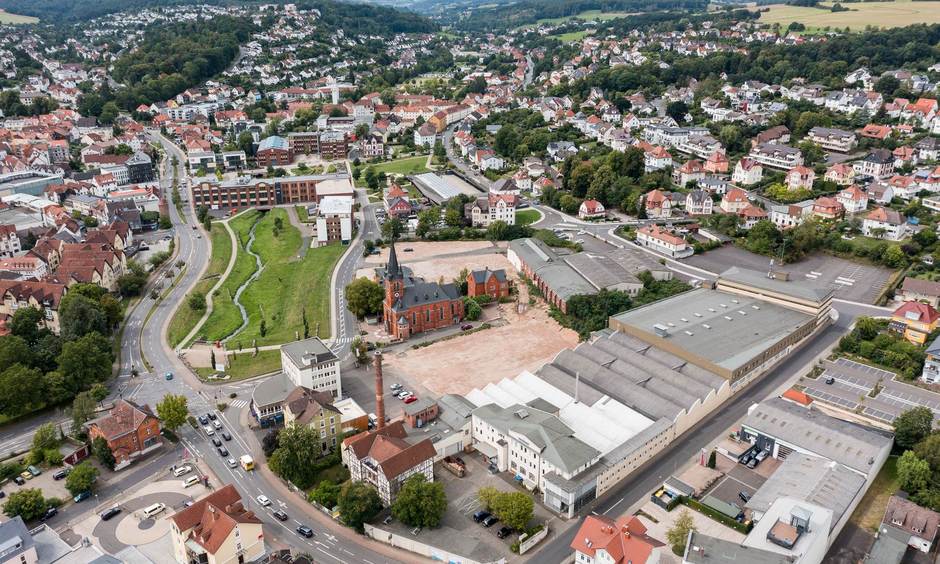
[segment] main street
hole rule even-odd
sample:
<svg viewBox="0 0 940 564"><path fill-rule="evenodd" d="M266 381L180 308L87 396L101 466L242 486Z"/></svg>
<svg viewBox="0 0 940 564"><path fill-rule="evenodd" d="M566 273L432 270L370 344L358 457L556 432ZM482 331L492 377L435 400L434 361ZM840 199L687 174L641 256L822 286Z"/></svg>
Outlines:
<svg viewBox="0 0 940 564"><path fill-rule="evenodd" d="M183 207L183 217L171 204L170 214L176 233L177 257L187 265L174 281L176 285L155 305L148 297L128 314L122 345L121 379L128 381L124 396L153 405L168 392L187 396L190 413L198 415L214 412L233 439L223 443L230 454L222 457L202 431L195 431L185 424L180 433L187 455L204 462L222 482L235 484L247 504L265 521L268 538L283 546L293 546L310 553L327 562L365 562L375 564L395 561L364 546L369 541L319 513L298 494L284 495L284 486L266 471L247 472L239 467L230 467L227 461L250 453L257 461L261 456L251 430L246 427L251 415L247 413L248 400L256 381L217 386L204 384L193 375L164 339L166 328L177 306L184 302L185 295L201 276L211 253L208 238L196 221L191 203ZM183 154L178 147L164 137L154 134L154 139L161 144L166 154L162 184L166 194L171 191L173 170L170 161L174 155L180 164L177 171L182 193L186 192ZM340 299L343 286L351 279L362 256L361 244L358 240L339 265L335 291ZM343 303L339 322L342 347L348 352L348 337L355 334L355 318L350 319ZM362 236L376 238L374 208L366 207ZM293 530L300 524L311 526L317 534L312 540L301 537ZM270 513L279 508L291 516L287 522L276 521ZM263 507L255 499L263 494L273 501L270 507ZM232 407L221 412L216 406L224 401ZM136 367L141 376L131 378L130 373ZM144 358L153 370L144 372ZM167 372L174 374L171 380L164 378ZM166 281L164 292L171 282Z"/></svg>

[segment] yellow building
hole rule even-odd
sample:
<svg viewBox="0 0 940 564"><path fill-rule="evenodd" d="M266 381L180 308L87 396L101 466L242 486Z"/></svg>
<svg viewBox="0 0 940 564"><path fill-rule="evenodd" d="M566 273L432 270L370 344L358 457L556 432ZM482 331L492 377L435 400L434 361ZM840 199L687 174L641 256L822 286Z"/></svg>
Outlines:
<svg viewBox="0 0 940 564"><path fill-rule="evenodd" d="M893 313L889 328L902 334L910 342L917 345L924 345L928 336L937 326L940 319L940 313L930 305L918 302L906 302Z"/></svg>
<svg viewBox="0 0 940 564"><path fill-rule="evenodd" d="M333 404L333 396L328 392L318 392L298 385L286 398L283 411L285 424L295 423L313 428L318 434L320 439L320 454L326 454L336 449L338 440L342 434L342 414Z"/></svg>
<svg viewBox="0 0 940 564"><path fill-rule="evenodd" d="M174 553L175 560L181 564L196 562L210 564L232 564L255 561L265 554L264 538L261 520L243 505L240 495L231 483L197 501L191 506L171 516Z"/></svg>

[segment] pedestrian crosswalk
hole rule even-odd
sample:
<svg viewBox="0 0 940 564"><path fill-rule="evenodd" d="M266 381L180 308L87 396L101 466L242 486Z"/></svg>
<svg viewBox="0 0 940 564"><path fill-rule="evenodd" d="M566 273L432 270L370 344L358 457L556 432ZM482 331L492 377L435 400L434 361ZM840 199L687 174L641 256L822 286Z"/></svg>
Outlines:
<svg viewBox="0 0 940 564"><path fill-rule="evenodd" d="M241 399L237 399L230 402L230 406L234 408L240 408L244 407L249 404L249 400Z"/></svg>

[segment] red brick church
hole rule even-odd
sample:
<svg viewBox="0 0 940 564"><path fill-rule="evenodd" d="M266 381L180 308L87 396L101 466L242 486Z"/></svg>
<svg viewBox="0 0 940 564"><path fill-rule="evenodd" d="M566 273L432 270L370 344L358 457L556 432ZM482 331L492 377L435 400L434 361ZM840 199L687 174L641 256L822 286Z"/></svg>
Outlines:
<svg viewBox="0 0 940 564"><path fill-rule="evenodd" d="M413 334L434 330L458 323L464 318L464 305L458 289L454 284L439 284L435 282L428 282L421 278L413 276L410 269L399 265L395 248L392 242L388 262L380 277L385 289L385 298L383 312L385 330L394 339L407 340Z"/></svg>

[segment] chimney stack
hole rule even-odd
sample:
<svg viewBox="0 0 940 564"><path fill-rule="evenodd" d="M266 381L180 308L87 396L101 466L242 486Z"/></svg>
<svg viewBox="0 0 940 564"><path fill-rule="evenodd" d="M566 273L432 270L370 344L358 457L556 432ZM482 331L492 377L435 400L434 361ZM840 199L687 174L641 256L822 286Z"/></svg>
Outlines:
<svg viewBox="0 0 940 564"><path fill-rule="evenodd" d="M376 428L378 430L384 428L385 424L384 397L384 391L382 365L382 352L376 349L374 356L375 382L376 406L376 415L377 419Z"/></svg>

